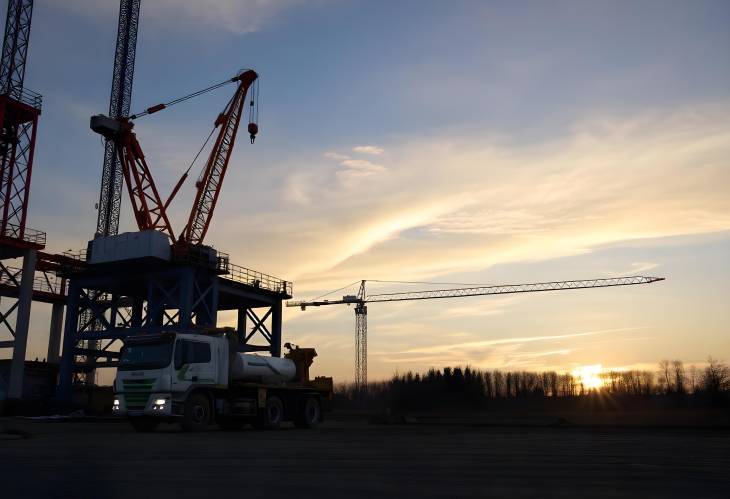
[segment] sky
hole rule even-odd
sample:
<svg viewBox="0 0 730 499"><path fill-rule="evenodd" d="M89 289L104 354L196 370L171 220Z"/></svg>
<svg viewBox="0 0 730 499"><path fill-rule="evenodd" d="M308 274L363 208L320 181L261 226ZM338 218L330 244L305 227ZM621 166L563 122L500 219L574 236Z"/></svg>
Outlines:
<svg viewBox="0 0 730 499"><path fill-rule="evenodd" d="M571 371L578 366L600 364L606 368L655 368L661 358L679 358L688 363L703 363L709 355L729 361L730 251L730 3L723 1L556 2L316 0L142 0L132 111L197 90L252 67L260 74L260 134L254 146L241 139L236 146L207 241L230 255L232 262L294 281L295 299L311 298L360 280L501 284L642 274L666 277L664 282L636 287L370 305L369 318L369 379L384 379L396 372L457 365L485 368ZM88 129L89 116L107 111L118 13L117 0L36 0L25 86L44 95L32 185L28 226L47 231L50 251L84 248L94 231L103 152L99 137ZM227 87L137 122L136 131L161 192L167 193L191 161L234 88ZM351 381L354 368L354 315L351 307L285 310L284 341L317 348L319 355L312 373ZM36 303L32 315L28 358L45 358L49 309ZM194 186L186 185L172 208L173 225L182 227ZM371 282L370 293L432 288L439 286ZM121 230L135 230L128 202L124 201ZM355 286L330 296L356 292Z"/></svg>

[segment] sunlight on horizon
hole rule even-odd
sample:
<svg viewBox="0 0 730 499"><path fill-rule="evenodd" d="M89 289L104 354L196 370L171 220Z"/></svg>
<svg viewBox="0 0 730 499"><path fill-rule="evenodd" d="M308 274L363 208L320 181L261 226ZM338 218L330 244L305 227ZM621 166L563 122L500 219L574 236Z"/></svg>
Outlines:
<svg viewBox="0 0 730 499"><path fill-rule="evenodd" d="M599 390L605 386L605 381L602 376L604 370L601 364L593 364L591 365L586 365L577 367L571 371L571 375L577 379L582 384L585 389L592 390Z"/></svg>

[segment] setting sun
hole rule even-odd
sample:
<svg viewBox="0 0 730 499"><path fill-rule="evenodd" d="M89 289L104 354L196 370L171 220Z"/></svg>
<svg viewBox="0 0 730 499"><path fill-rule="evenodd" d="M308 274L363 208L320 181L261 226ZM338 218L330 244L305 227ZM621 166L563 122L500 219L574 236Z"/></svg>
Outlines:
<svg viewBox="0 0 730 499"><path fill-rule="evenodd" d="M574 369L571 373L583 386L584 388L589 390L594 389L599 389L603 387L604 381L601 375L603 371L602 364L594 364L590 365L580 366Z"/></svg>

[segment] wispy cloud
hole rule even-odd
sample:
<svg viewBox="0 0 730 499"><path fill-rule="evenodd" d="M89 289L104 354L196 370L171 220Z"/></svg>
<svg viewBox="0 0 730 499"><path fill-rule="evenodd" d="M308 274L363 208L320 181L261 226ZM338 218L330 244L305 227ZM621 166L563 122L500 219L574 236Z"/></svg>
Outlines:
<svg viewBox="0 0 730 499"><path fill-rule="evenodd" d="M422 347L406 350L401 353L429 353L446 352L454 350L474 349L498 345L515 344L523 345L527 343L555 340L570 339L574 338L635 330L640 328L636 327L628 328L613 329L575 333L552 335L533 336L508 338L459 343L454 343Z"/></svg>
<svg viewBox="0 0 730 499"><path fill-rule="evenodd" d="M327 158L337 162L336 174L327 173L329 166L308 164L287 175L284 185L296 185L297 197L287 193L286 199L311 198L329 207L327 213L300 211L280 229L296 241L299 234L316 235L298 246L303 257L291 271L300 280L336 285L359 278L366 270L368 275L414 279L484 269L499 263L542 260L584 253L601 246L622 241L721 231L730 229L730 202L725 186L730 185L730 170L726 158L730 156L730 102L616 119L601 118L576 124L573 133L563 138L529 146L489 141L488 135L453 139L431 139L389 144L387 158L377 164L336 152L327 153ZM643 264L635 267L636 272L650 268Z"/></svg>
<svg viewBox="0 0 730 499"><path fill-rule="evenodd" d="M585 342L593 343L597 337L603 337L610 334L614 343L628 339L623 333L644 329L643 327L627 327L575 333L527 336L488 340L445 343L423 347L398 349L398 343L389 345L388 350L377 350L370 353L375 362L381 362L385 365L412 366L422 369L426 366L437 367L460 365L469 365L481 368L546 369L558 365L565 364L565 358L584 348Z"/></svg>
<svg viewBox="0 0 730 499"><path fill-rule="evenodd" d="M349 156L345 155L333 151L329 151L324 153L324 157L337 161L341 161L348 160L351 158Z"/></svg>
<svg viewBox="0 0 730 499"><path fill-rule="evenodd" d="M324 156L335 161L342 167L335 172L335 176L345 188L351 188L358 185L362 179L384 172L388 170L383 166L366 159L357 158L331 151L324 152ZM357 146L354 150L358 150Z"/></svg>
<svg viewBox="0 0 730 499"><path fill-rule="evenodd" d="M384 153L384 149L381 147L373 145L368 145L364 146L357 146L352 148L355 153L371 155L380 155Z"/></svg>

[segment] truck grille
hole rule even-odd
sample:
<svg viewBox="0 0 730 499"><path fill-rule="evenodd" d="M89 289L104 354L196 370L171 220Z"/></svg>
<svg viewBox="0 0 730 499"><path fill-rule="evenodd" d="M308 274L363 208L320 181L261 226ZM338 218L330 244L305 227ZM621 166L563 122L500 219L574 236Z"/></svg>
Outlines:
<svg viewBox="0 0 730 499"><path fill-rule="evenodd" d="M154 384L155 380L154 378L152 379L126 380L123 381L124 397L127 410L143 410L146 406Z"/></svg>

